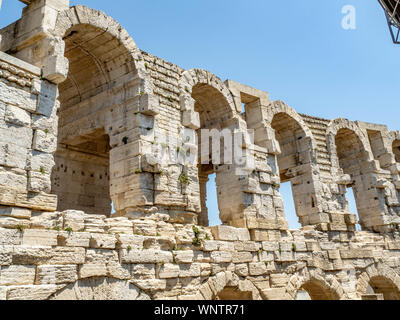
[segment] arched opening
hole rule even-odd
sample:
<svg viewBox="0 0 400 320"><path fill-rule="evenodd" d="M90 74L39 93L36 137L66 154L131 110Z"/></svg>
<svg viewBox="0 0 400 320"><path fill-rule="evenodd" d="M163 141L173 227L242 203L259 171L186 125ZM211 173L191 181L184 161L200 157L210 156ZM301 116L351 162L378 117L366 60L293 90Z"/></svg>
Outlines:
<svg viewBox="0 0 400 320"><path fill-rule="evenodd" d="M340 167L343 171L344 174L349 174L353 182L347 186L348 192L353 192L361 227L363 224L364 212L368 212L370 205L367 201L363 201L363 194L367 193L369 192L365 188L363 180L362 163L368 161L367 154L361 141L354 131L344 128L338 131L335 138L336 149Z"/></svg>
<svg viewBox="0 0 400 320"><path fill-rule="evenodd" d="M380 276L376 276L371 278L369 283L370 289L371 290L372 288L373 293L378 294L382 294L385 301L386 300L400 300L400 292L399 290L392 281L387 278Z"/></svg>
<svg viewBox="0 0 400 320"><path fill-rule="evenodd" d="M322 282L318 280L310 280L303 284L297 293L295 300L339 300L339 296Z"/></svg>
<svg viewBox="0 0 400 320"><path fill-rule="evenodd" d="M58 195L58 210L74 209L84 211L89 214L98 214L110 216L116 203L112 203L110 187L111 181L110 159L113 147L127 144L128 137L124 138L119 136L127 129L127 122L134 119L127 116L128 106L123 103L127 96L126 91L138 87L136 75L137 73L132 56L119 40L104 30L88 24L78 24L70 28L66 33L63 39L65 43L65 56L69 61L69 71L67 79L59 85L59 95L60 107L58 111L58 144L55 156L55 165L52 176L52 193Z"/></svg>
<svg viewBox="0 0 400 320"><path fill-rule="evenodd" d="M400 163L400 140L395 140L393 143L392 149L393 147L393 153L395 157L396 162Z"/></svg>
<svg viewBox="0 0 400 320"><path fill-rule="evenodd" d="M230 139L224 138L223 130L229 129L230 124L228 120L231 119L231 110L229 105L224 96L215 88L208 84L198 83L192 89L192 97L195 101L194 111L199 113L200 119L200 129L198 129L197 135L199 150L199 159L198 172L200 188L201 210L198 220L199 224L203 226L209 226L210 222L214 225L219 222L224 220L221 214L223 207L229 205L223 201L226 188L223 187L230 183L225 179L226 177L220 175L222 169L217 165L224 165L224 151L230 142ZM208 143L209 149L204 153L202 145ZM219 142L219 147L216 151L215 143ZM211 195L210 190L216 190ZM212 204L212 207L208 207L207 204ZM217 163L214 162L217 157ZM218 206L215 205L218 201Z"/></svg>
<svg viewBox="0 0 400 320"><path fill-rule="evenodd" d="M281 193L284 199L286 217L291 227L309 224L303 219L308 215L317 211L316 200L313 192L305 192L303 191L312 189L312 177L308 166L311 160L310 153L310 141L303 129L297 121L285 113L278 113L272 119L271 126L275 131L275 138L279 143L281 152L277 157L277 166L280 177ZM288 186L284 186L284 184L290 185L291 193ZM287 210L294 207L296 210Z"/></svg>

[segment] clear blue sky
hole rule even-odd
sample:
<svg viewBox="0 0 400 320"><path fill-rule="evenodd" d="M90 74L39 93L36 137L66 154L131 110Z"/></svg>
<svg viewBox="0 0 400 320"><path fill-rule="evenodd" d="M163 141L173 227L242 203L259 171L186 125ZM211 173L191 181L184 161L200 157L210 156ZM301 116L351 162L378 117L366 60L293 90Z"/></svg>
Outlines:
<svg viewBox="0 0 400 320"><path fill-rule="evenodd" d="M185 68L204 68L218 75L224 80L229 78L269 92L273 100L283 100L299 112L331 119L339 117L385 124L394 130L400 129L398 122L400 116L399 101L400 77L396 72L400 66L400 47L392 44L383 11L376 0L288 0L284 2L273 0L151 0L142 1L73 0L70 5L81 4L104 11L122 24L127 30L140 48ZM19 18L22 5L18 0L3 0L3 7L0 12L0 23L4 26ZM351 4L355 6L357 21L356 30L345 30L341 28L342 6ZM291 196L286 186L284 194L285 201ZM289 223L294 226L296 218L291 218ZM209 209L215 208L215 202ZM210 187L210 193L215 193Z"/></svg>

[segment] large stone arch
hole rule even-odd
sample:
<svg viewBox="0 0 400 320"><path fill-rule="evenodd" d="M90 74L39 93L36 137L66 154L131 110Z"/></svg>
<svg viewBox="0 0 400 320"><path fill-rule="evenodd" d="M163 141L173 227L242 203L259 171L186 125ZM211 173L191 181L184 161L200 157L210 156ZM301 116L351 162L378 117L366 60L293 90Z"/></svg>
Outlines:
<svg viewBox="0 0 400 320"><path fill-rule="evenodd" d="M54 29L54 35L58 41L66 36L68 30L78 25L89 25L109 34L119 41L124 48L131 54L134 59L134 65L140 77L146 81L146 93L153 93L147 90L152 90L152 86L149 74L146 70L145 63L139 49L134 41L127 31L115 20L103 12L101 11L89 8L83 5L76 5L66 10L59 12Z"/></svg>
<svg viewBox="0 0 400 320"><path fill-rule="evenodd" d="M268 127L270 127L273 120L276 115L281 113L285 114L296 122L301 128L304 132L307 138L311 139L310 140L312 151L316 148L316 144L315 140L311 131L302 118L297 112L283 101L278 100L271 103L264 111L265 115L265 120Z"/></svg>
<svg viewBox="0 0 400 320"><path fill-rule="evenodd" d="M197 85L207 85L213 88L219 92L224 98L228 106L227 111L228 112L227 116L233 117L237 114L237 110L233 96L228 87L224 84L220 78L208 71L201 69L192 69L184 71L179 81L180 98L181 104L181 109L183 112L188 111L194 112L194 106L195 102L192 96L193 92L193 88Z"/></svg>
<svg viewBox="0 0 400 320"><path fill-rule="evenodd" d="M357 296L361 299L363 294L364 295L368 293L368 286L371 286L374 290L376 294L383 294L385 300L400 300L400 277L393 269L388 266L384 264L378 264L368 267L364 272L359 275L358 280L356 286L356 290Z"/></svg>
<svg viewBox="0 0 400 320"><path fill-rule="evenodd" d="M153 94L153 86L149 72L146 70L146 66L140 50L136 45L133 39L129 34L119 23L109 16L101 11L89 8L83 5L77 5L70 8L59 13L55 24L53 45L55 53L64 54L65 46L62 44L77 31L73 29L80 26L86 26L92 29L95 29L102 33L106 34L114 40L113 45L122 48L121 54L129 55L132 59L128 62L137 73L142 82L142 94ZM89 52L86 52L93 57L100 69L104 69L102 65L103 61ZM110 59L110 56L105 56L105 59ZM111 83L109 83L110 90L112 88ZM95 37L99 35L94 34L91 36ZM77 45L80 46L79 42Z"/></svg>
<svg viewBox="0 0 400 320"><path fill-rule="evenodd" d="M363 147L364 151L366 152L367 160L369 161L374 159L368 140L368 138L358 126L353 122L347 119L341 118L337 118L339 119L332 120L328 126L326 133L328 150L329 151L332 165L332 173L337 175L339 166L339 162L335 140L337 133L342 129L346 129L353 132L358 138Z"/></svg>
<svg viewBox="0 0 400 320"><path fill-rule="evenodd" d="M199 292L196 298L202 300L262 300L260 293L256 286L248 279L243 280L239 280L232 272L227 271L221 272L211 277L200 286Z"/></svg>
<svg viewBox="0 0 400 320"><path fill-rule="evenodd" d="M231 198L233 190L242 195L242 184L236 177L236 171L237 167L232 156L235 154L226 151L233 149L233 132L246 133L247 124L237 111L234 99L230 91L220 78L208 71L200 69L192 69L183 72L179 81L180 101L182 116L182 123L188 134L192 131L193 136L197 136L194 150L199 151L199 160L197 166L199 180L201 211L198 222L202 225L207 226L209 222L206 203L207 185L210 175L216 174L216 185L219 211L219 215L222 222L227 223L235 219L239 219L243 214L243 201L242 197ZM203 131L198 129L207 129L210 135L214 134L212 141L220 143L220 148L217 153L220 157L216 161L210 152L209 136L202 138ZM206 151L202 152L203 146Z"/></svg>
<svg viewBox="0 0 400 320"><path fill-rule="evenodd" d="M380 166L379 161L374 158L368 138L367 133L361 130L359 126L355 123L346 119L335 119L329 125L327 131L327 142L332 164L332 174L339 186L341 197L345 199L348 186L353 190L359 218L362 228L378 230L388 224L387 218L385 216L388 209L385 197L385 190L379 178ZM369 202L364 200L368 193ZM348 210L347 204L343 209ZM374 197L371 196L375 193Z"/></svg>
<svg viewBox="0 0 400 320"><path fill-rule="evenodd" d="M309 269L305 269L293 275L290 279L287 288L287 293L290 298L294 300L297 294L300 290L304 290L308 293L312 300L342 300L346 299L344 291L342 287L338 281L333 275L329 275L325 276L323 271L319 269L307 270Z"/></svg>
<svg viewBox="0 0 400 320"><path fill-rule="evenodd" d="M129 281L106 277L94 277L92 278L80 279L73 283L67 285L49 297L49 300L108 300L150 300L150 297L140 289L129 282Z"/></svg>
<svg viewBox="0 0 400 320"><path fill-rule="evenodd" d="M322 219L321 214L324 209L324 200L318 191L321 190L320 170L317 164L317 153L316 155L317 144L311 131L302 118L297 112L282 101L276 101L265 107L263 111L269 137L269 153L275 156L275 174L279 176L279 183L290 182L297 216L302 226L321 223Z"/></svg>
<svg viewBox="0 0 400 320"><path fill-rule="evenodd" d="M59 13L54 31L54 50L59 56L63 55L69 62L68 74L65 81L59 83L58 138L58 146L55 156L56 165L53 171L52 180L53 193L58 195L59 210L73 209L82 210L88 213L110 215L112 201L116 212L123 214L131 208L152 204L154 200L154 192L150 184L145 188L133 188L128 185L135 179L141 181L151 173L134 174L141 168L146 151L135 152L134 145L140 144L149 149L154 138L154 130L157 124L155 117L158 112L158 99L153 93L153 86L139 49L124 28L113 19L102 12L82 6L75 6Z"/></svg>

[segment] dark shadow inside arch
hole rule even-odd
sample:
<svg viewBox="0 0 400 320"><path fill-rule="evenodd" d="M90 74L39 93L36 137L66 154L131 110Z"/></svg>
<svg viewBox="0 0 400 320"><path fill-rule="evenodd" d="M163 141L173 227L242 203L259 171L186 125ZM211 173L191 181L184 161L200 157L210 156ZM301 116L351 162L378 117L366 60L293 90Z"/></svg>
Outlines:
<svg viewBox="0 0 400 320"><path fill-rule="evenodd" d="M296 296L296 300L339 300L339 296L322 282L318 280L311 280L302 285L302 286Z"/></svg>
<svg viewBox="0 0 400 320"><path fill-rule="evenodd" d="M88 214L98 214L110 216L112 209L109 185L110 177L109 165L110 161L110 147L109 136L104 133L104 129L100 129L75 138L70 140L66 139L59 142L59 145L54 157L56 164L52 173L52 192L58 195L58 211L74 209L83 211Z"/></svg>
<svg viewBox="0 0 400 320"><path fill-rule="evenodd" d="M392 281L384 277L381 276L371 277L369 284L375 294L382 294L384 298L384 300L400 300L400 292L398 288L394 285Z"/></svg>

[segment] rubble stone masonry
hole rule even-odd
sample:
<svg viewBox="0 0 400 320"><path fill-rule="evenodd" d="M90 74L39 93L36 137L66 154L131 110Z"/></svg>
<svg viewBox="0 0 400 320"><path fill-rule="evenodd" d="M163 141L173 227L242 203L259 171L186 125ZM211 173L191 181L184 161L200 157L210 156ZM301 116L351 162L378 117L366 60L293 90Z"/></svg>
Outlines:
<svg viewBox="0 0 400 320"><path fill-rule="evenodd" d="M305 291L314 300L348 299L359 300L400 299L400 131L388 131L386 126L344 119L326 120L298 113L282 101L271 101L267 93L230 80L223 82L215 74L199 69L185 70L139 49L124 28L104 13L82 6L69 7L68 0L27 0L20 20L0 30L0 299L12 300L27 299L296 299ZM156 153L164 151L177 154L201 153L200 129L234 132L245 137L249 129L254 132L254 141L245 140L241 146L245 160L250 155L253 161L200 164L161 161ZM291 183L297 215L302 226L301 230L289 230L279 189L284 182ZM209 227L206 190L210 173L216 175L219 211L223 226ZM358 215L350 212L345 194L350 187L354 192ZM183 142L165 143L159 137L179 137L186 137ZM222 155L227 154L226 145L221 147ZM111 215L112 202L117 213ZM363 231L355 230L358 222Z"/></svg>

